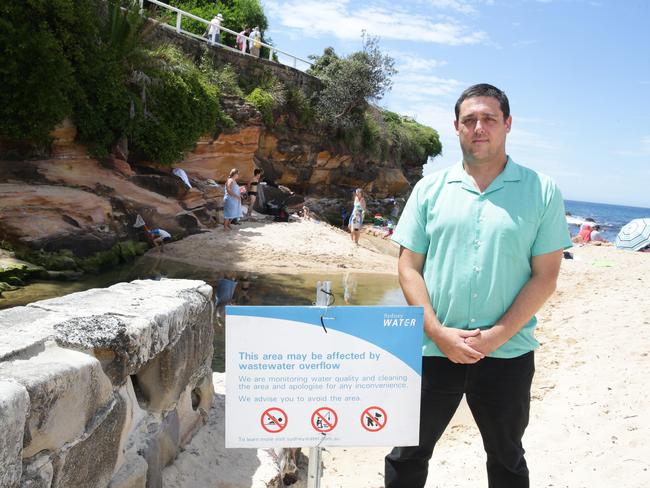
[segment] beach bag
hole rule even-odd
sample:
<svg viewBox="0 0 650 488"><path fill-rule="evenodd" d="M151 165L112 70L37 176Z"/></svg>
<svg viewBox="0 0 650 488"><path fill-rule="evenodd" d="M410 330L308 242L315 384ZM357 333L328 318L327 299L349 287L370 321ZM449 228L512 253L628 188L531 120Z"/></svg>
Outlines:
<svg viewBox="0 0 650 488"><path fill-rule="evenodd" d="M261 45L261 41L260 41L259 37L256 37L254 41L254 48L256 49L260 49Z"/></svg>

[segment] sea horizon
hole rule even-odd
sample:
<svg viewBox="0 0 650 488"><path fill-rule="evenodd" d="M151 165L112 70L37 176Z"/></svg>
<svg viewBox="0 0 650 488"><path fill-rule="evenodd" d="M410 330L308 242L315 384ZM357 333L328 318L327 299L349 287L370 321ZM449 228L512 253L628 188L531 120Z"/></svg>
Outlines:
<svg viewBox="0 0 650 488"><path fill-rule="evenodd" d="M650 206L630 205L617 203L597 202L583 200L579 200L567 198L565 198L564 201L567 202L592 205L608 206L621 207L631 209L645 210L650 211Z"/></svg>

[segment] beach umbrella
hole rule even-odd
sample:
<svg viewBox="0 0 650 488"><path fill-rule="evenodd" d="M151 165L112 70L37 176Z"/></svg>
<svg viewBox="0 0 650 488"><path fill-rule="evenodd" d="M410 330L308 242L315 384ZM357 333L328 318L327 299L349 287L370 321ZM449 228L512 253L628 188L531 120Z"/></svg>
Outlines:
<svg viewBox="0 0 650 488"><path fill-rule="evenodd" d="M622 249L637 251L650 244L650 218L642 218L638 219L634 219L624 226L621 229L616 238L616 247Z"/></svg>

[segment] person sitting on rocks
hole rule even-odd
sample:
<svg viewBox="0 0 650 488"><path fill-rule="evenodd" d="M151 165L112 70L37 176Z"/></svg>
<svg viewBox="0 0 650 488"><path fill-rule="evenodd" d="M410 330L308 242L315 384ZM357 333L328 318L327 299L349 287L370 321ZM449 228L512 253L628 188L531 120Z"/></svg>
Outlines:
<svg viewBox="0 0 650 488"><path fill-rule="evenodd" d="M145 231L146 231L149 238L153 244L158 250L158 252L164 252L163 246L165 241L171 239L171 234L161 228L157 228L150 230L145 227Z"/></svg>

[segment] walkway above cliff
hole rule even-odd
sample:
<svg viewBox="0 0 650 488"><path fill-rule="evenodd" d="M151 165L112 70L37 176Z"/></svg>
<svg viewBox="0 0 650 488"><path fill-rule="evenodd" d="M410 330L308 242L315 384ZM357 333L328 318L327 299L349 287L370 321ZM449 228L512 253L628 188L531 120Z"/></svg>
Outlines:
<svg viewBox="0 0 650 488"><path fill-rule="evenodd" d="M252 78L260 78L270 73L282 81L309 92L319 90L323 82L316 77L296 68L298 62L305 66L312 64L308 61L269 45L262 43L262 45L287 56L293 63L293 67L272 60L254 56L222 44L210 44L207 39L182 29L182 18L189 18L209 25L209 21L165 4L156 0L147 0L147 2L173 11L177 15L176 27L153 19L148 19L156 25L151 39L155 44L172 43L186 54L197 58L207 51L216 65L222 65L229 64L240 74L246 75ZM236 35L238 34L222 26L221 30Z"/></svg>

